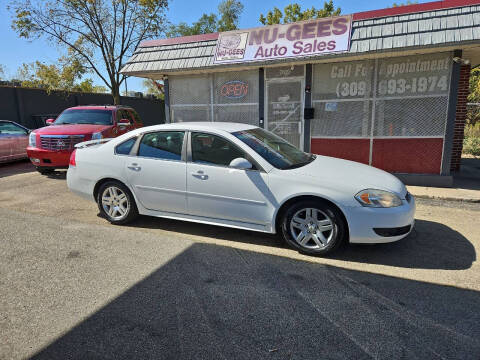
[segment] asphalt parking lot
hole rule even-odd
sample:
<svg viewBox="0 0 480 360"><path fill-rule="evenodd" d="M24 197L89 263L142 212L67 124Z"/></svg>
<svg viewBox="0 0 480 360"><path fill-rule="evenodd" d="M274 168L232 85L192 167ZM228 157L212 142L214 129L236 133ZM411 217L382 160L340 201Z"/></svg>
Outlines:
<svg viewBox="0 0 480 360"><path fill-rule="evenodd" d="M275 236L170 220L144 217L126 227L113 226L98 216L96 205L73 195L67 190L64 170L45 177L36 173L27 161L0 166L0 359L32 358L37 359L412 359L480 359L480 267L476 257L480 247L480 204L423 200L417 202L416 228L410 236L398 243L370 246L349 246L330 258L307 257L283 246Z"/></svg>

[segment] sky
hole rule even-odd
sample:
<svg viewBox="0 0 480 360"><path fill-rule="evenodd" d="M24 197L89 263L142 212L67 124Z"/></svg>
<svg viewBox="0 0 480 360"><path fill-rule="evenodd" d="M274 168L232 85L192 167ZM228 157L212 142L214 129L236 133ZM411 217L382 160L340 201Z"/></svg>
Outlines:
<svg viewBox="0 0 480 360"><path fill-rule="evenodd" d="M6 8L9 0L0 0L0 37L3 49L0 53L0 64L4 66L7 78L13 77L22 63L30 63L37 60L47 63L54 63L64 52L59 48L44 40L38 40L31 42L19 37L10 27L11 17ZM310 8L314 6L318 8L323 6L323 0L317 1L308 0L304 1L280 0L243 0L244 10L240 19L239 28L248 28L260 26L258 19L261 13L265 14L275 6L281 9L293 2L301 3L302 9ZM169 21L175 24L182 22L191 23L199 19L203 13L217 12L217 6L221 0L205 0L201 1L183 0L171 0L167 14ZM356 1L348 0L334 0L334 6L342 8L342 14L350 14L362 11L374 10L392 6L394 2L400 3L407 1L383 0ZM128 90L142 91L142 79L136 78L128 78ZM103 85L102 80L90 73L87 77L91 77L96 85ZM418 2L427 2L423 0Z"/></svg>

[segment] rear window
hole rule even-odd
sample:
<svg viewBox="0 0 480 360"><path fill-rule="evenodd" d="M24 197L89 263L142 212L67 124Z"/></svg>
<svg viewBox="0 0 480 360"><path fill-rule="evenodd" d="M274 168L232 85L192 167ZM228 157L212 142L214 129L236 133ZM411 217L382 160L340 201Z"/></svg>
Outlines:
<svg viewBox="0 0 480 360"><path fill-rule="evenodd" d="M63 112L57 119L54 124L56 125L63 124L86 124L105 125L109 125L113 124L112 117L112 110L90 109L71 109Z"/></svg>
<svg viewBox="0 0 480 360"><path fill-rule="evenodd" d="M181 156L184 136L184 132L174 131L170 132L154 132L145 134L142 139L139 146L138 156L160 159L167 160L181 160Z"/></svg>
<svg viewBox="0 0 480 360"><path fill-rule="evenodd" d="M135 137L125 141L117 146L115 149L115 153L117 154L124 155L129 155L131 151L131 150L135 143L137 138Z"/></svg>

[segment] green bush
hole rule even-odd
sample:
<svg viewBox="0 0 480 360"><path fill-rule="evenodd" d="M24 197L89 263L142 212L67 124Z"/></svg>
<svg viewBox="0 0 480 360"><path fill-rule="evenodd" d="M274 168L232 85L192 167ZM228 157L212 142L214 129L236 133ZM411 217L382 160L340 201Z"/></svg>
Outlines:
<svg viewBox="0 0 480 360"><path fill-rule="evenodd" d="M467 136L464 138L463 147L463 153L465 154L469 154L475 156L480 156L480 137Z"/></svg>

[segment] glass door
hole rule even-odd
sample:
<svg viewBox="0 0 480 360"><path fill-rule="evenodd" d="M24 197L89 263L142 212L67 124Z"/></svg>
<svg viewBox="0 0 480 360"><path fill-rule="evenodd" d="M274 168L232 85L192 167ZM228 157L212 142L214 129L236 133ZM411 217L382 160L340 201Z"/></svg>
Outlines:
<svg viewBox="0 0 480 360"><path fill-rule="evenodd" d="M303 79L269 79L266 83L267 94L266 98L267 106L267 110L266 129L283 138L298 148L303 150L303 110L304 106L303 93Z"/></svg>

